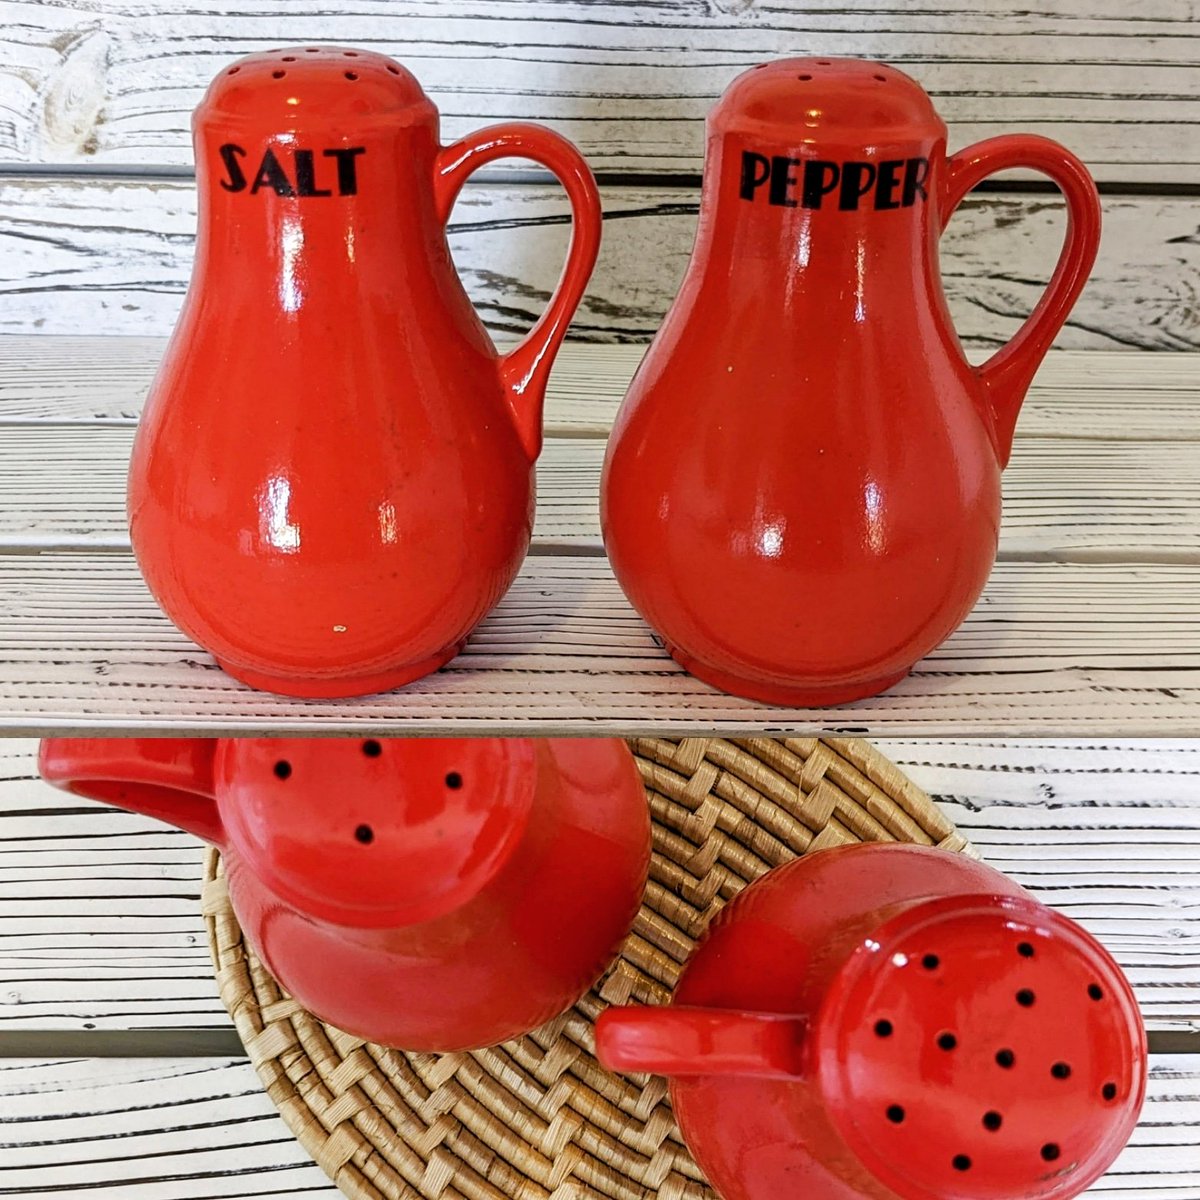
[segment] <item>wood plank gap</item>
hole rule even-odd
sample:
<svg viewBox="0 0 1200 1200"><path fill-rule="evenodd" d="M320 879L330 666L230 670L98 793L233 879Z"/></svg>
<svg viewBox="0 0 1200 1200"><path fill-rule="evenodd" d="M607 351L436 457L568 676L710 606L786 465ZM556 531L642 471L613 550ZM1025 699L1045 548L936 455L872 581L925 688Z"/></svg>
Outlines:
<svg viewBox="0 0 1200 1200"><path fill-rule="evenodd" d="M179 1028L175 1029L117 1030L16 1030L0 1032L0 1059L128 1058L166 1058L171 1057L241 1059L247 1055L235 1029ZM1152 1031L1147 1034L1150 1054L1200 1054L1200 1032Z"/></svg>

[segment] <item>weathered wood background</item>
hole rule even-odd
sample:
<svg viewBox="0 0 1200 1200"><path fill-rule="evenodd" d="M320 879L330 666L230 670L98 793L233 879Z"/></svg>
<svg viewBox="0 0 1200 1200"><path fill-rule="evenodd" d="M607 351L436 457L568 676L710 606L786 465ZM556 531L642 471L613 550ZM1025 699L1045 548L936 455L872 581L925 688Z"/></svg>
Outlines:
<svg viewBox="0 0 1200 1200"><path fill-rule="evenodd" d="M704 113L732 76L763 58L792 54L869 56L886 59L920 79L950 123L952 148L1002 131L1029 130L1058 138L1086 159L1106 192L1106 234L1097 271L1058 344L1081 349L1200 349L1200 6L1193 0L1035 0L1016 9L982 0L721 0L342 0L319 6L283 0L98 0L77 4L11 0L0 4L0 332L156 334L170 329L188 277L194 214L187 118L211 75L237 55L286 43L339 42L388 52L412 66L442 110L447 138L507 117L545 121L577 141L601 177L608 220L601 263L572 335L596 341L646 340L662 317L683 271L695 225ZM1064 223L1060 201L1028 179L1017 177L978 193L955 219L943 245L945 282L964 341L976 357L1005 340L1034 302L1054 260ZM455 256L487 322L500 334L520 332L538 314L557 276L565 237L565 204L557 189L527 172L499 169L466 191L453 217Z"/></svg>

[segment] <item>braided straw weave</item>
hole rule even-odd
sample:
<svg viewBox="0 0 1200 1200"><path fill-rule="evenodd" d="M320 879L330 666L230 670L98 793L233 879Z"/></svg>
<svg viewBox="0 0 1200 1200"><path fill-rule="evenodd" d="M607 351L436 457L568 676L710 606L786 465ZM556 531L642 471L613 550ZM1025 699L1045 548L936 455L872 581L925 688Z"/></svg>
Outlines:
<svg viewBox="0 0 1200 1200"><path fill-rule="evenodd" d="M222 998L272 1101L304 1147L345 1194L358 1200L596 1200L716 1200L679 1137L662 1078L608 1074L593 1057L592 1023L608 1003L667 1001L689 952L715 913L744 886L770 868L815 849L851 842L897 840L966 851L967 844L924 792L864 741L856 739L644 739L631 739L654 817L654 853L644 905L617 961L575 1008L529 1035L490 1050L442 1055L408 1054L363 1042L320 1022L287 996L248 950L230 907L216 852L209 852L202 904Z"/></svg>

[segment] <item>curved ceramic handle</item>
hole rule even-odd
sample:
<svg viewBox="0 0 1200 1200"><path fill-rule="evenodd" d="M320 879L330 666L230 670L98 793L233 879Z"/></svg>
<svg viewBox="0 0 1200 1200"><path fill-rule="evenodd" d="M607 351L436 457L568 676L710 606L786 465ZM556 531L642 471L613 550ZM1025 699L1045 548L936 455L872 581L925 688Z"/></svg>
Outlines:
<svg viewBox="0 0 1200 1200"><path fill-rule="evenodd" d="M1048 287L1030 316L1010 341L975 370L984 387L994 416L1001 466L1007 465L1017 416L1029 386L1041 362L1076 301L1095 262L1101 234L1101 204L1095 184L1083 162L1055 141L1035 135L1018 134L993 137L958 152L949 159L941 208L941 222L943 229L961 201L982 179L995 172L1016 167L1032 168L1046 175L1058 185L1066 199L1068 222L1063 247Z"/></svg>
<svg viewBox="0 0 1200 1200"><path fill-rule="evenodd" d="M596 1048L599 1061L610 1070L656 1073L671 1076L728 1075L796 1079L806 1074L804 1047L808 1022L802 1017L671 1005L612 1008L603 1013L596 1023Z"/></svg>
<svg viewBox="0 0 1200 1200"><path fill-rule="evenodd" d="M220 847L224 839L214 795L213 768L217 739L139 738L46 738L40 742L38 766L42 779L66 791L160 819Z"/></svg>
<svg viewBox="0 0 1200 1200"><path fill-rule="evenodd" d="M531 461L540 453L542 437L542 411L549 372L568 327L581 300L598 255L602 221L600 200L594 177L580 152L566 139L546 127L524 123L506 123L483 128L442 149L436 160L434 195L437 214L443 225L448 219L455 199L469 173L500 157L522 157L540 163L558 177L568 195L573 215L571 237L564 269L547 308L528 334L513 350L499 359L499 368L518 433Z"/></svg>

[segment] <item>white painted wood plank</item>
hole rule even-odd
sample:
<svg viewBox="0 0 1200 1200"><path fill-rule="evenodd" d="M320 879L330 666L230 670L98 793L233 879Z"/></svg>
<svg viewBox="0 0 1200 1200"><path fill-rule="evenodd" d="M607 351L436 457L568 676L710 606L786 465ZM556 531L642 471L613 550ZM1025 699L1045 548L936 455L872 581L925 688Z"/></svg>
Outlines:
<svg viewBox="0 0 1200 1200"><path fill-rule="evenodd" d="M123 555L49 554L0 557L0 732L186 730L195 732L371 729L396 733L713 733L812 729L882 734L1060 734L1200 735L1200 566L998 564L983 597L963 627L887 695L844 707L811 711L774 708L723 695L687 675L668 658L621 594L603 559L568 556L531 557L508 595L478 630L465 652L440 672L393 693L338 703L293 701L253 692L230 679L171 625L149 597L131 559Z"/></svg>
<svg viewBox="0 0 1200 1200"><path fill-rule="evenodd" d="M1026 130L1061 139L1107 180L1200 180L1200 90L1193 7L1185 0L1160 0L1147 11L1111 0L1085 5L1039 5L1019 12L977 0L862 0L854 5L720 0L705 4L646 4L628 0L488 0L353 0L304 13L276 0L239 0L220 6L125 5L105 0L78 7L13 0L3 5L0 155L16 162L190 163L188 116L210 78L235 56L284 44L333 41L392 53L413 68L442 110L446 136L458 136L486 122L512 118L544 120L576 140L598 170L694 173L700 167L704 113L731 78L757 62L784 55L855 55L885 59L920 79L951 126L952 146L1002 132Z"/></svg>
<svg viewBox="0 0 1200 1200"><path fill-rule="evenodd" d="M1051 742L907 741L886 738L877 744L921 786L934 794L987 860L1084 925L1111 949L1130 976L1150 1029L1200 1030L1200 741ZM228 1025L216 992L199 907L202 849L196 840L151 821L57 792L35 778L36 742L6 738L0 744L0 1040L5 1030L193 1028Z"/></svg>
<svg viewBox="0 0 1200 1200"><path fill-rule="evenodd" d="M268 1100L251 1065L241 1061L180 1059L56 1060L47 1061L11 1060L0 1071L0 1103L6 1116L4 1143L0 1148L0 1192L28 1197L52 1195L62 1200L118 1195L124 1200L225 1200L293 1196L333 1198L340 1193L312 1165ZM1098 1200L1196 1200L1200 1197L1200 1059L1192 1055L1152 1056L1147 1101L1132 1138L1109 1172L1086 1193Z"/></svg>
<svg viewBox="0 0 1200 1200"><path fill-rule="evenodd" d="M1020 439L1004 479L1004 520L1001 531L1000 555L1012 559L1038 557L1059 561L1081 557L1152 561L1200 561L1200 480L1195 443L1121 442ZM0 426L0 550L129 547L124 504L127 466L133 428L77 425ZM603 553L599 519L599 488L604 441L549 438L538 463L538 501L533 546L542 553L568 550L596 554ZM1088 397L1081 392L1077 406L1080 423L1088 424Z"/></svg>
<svg viewBox="0 0 1200 1200"><path fill-rule="evenodd" d="M1092 351L1054 350L1043 363L1022 410L1018 437L1164 441L1200 440L1200 357L1190 352ZM83 422L118 425L135 423L167 342L163 337L34 335L0 334L0 427L10 424ZM591 344L573 341L564 344L552 372L547 395L545 423L549 435L605 437L646 346L642 344Z"/></svg>
<svg viewBox="0 0 1200 1200"><path fill-rule="evenodd" d="M174 323L190 273L195 199L190 180L0 177L0 333L167 334ZM1056 343L1064 349L1200 349L1200 228L1194 198L1108 197L1105 203L1105 233L1095 273ZM988 195L969 198L950 225L941 247L944 286L960 337L977 359L1012 335L1043 292L1062 240L1063 210L1058 196ZM558 278L567 235L565 198L556 186L487 184L465 189L452 217L451 245L466 285L489 328L499 336L517 336L538 316ZM691 251L698 202L694 189L609 187L604 191L605 233L599 264L571 330L572 338L598 341L646 340L656 329L675 294Z"/></svg>

